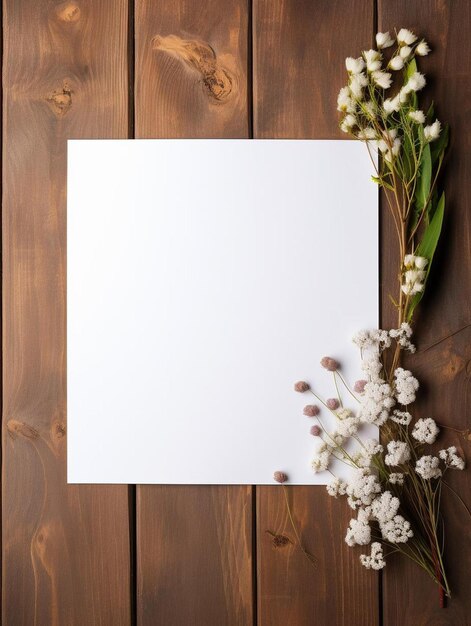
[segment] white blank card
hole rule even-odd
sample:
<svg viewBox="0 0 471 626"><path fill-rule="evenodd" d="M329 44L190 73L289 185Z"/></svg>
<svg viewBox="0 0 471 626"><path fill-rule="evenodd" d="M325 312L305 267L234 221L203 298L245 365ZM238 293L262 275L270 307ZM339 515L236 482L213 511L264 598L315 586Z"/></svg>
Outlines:
<svg viewBox="0 0 471 626"><path fill-rule="evenodd" d="M68 143L67 288L68 482L79 483L270 484L274 470L285 470L293 484L328 483L330 475L313 475L310 464L317 441L308 433L315 420L302 415L303 406L316 400L311 395L293 392L294 381L307 380L318 393L331 398L335 393L332 376L318 365L321 356L332 355L341 361L345 377L353 381L360 376L359 356L350 339L359 328L377 327L378 293L378 253L377 188L371 181L372 167L363 143L346 141L235 140L73 140ZM331 416L321 413L323 424L332 424Z"/></svg>

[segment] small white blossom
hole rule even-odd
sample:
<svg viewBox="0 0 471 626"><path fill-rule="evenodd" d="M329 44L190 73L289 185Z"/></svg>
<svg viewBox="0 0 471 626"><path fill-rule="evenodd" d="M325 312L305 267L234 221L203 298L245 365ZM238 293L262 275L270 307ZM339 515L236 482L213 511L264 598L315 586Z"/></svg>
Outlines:
<svg viewBox="0 0 471 626"><path fill-rule="evenodd" d="M377 348L383 350L391 345L388 331L378 329L373 330L362 330L358 332L353 336L352 341L360 350L375 349Z"/></svg>
<svg viewBox="0 0 471 626"><path fill-rule="evenodd" d="M419 384L417 380L410 371L402 368L397 368L394 373L395 379L396 398L399 403L406 406L415 401L416 396L415 392L419 389Z"/></svg>
<svg viewBox="0 0 471 626"><path fill-rule="evenodd" d="M366 127L358 132L357 135L358 139L366 141L375 139L377 135L375 129L371 127Z"/></svg>
<svg viewBox="0 0 471 626"><path fill-rule="evenodd" d="M424 75L419 72L415 72L409 79L407 85L411 90L416 92L421 90L426 85L426 81Z"/></svg>
<svg viewBox="0 0 471 626"><path fill-rule="evenodd" d="M401 104L401 102L399 94L394 97L395 98L389 99L385 99L383 103L383 107L386 114L389 115L394 112L398 112L400 108Z"/></svg>
<svg viewBox="0 0 471 626"><path fill-rule="evenodd" d="M407 29L403 28L398 32L397 36L397 40L400 45L410 45L414 43L417 39L417 36L411 31Z"/></svg>
<svg viewBox="0 0 471 626"><path fill-rule="evenodd" d="M425 268L428 263L428 259L424 257L416 256L414 258L414 263L416 268L422 270Z"/></svg>
<svg viewBox="0 0 471 626"><path fill-rule="evenodd" d="M350 113L354 113L356 110L356 105L354 101L351 96L350 88L347 86L342 87L338 95L337 102L338 107L336 108L340 111Z"/></svg>
<svg viewBox="0 0 471 626"><path fill-rule="evenodd" d="M386 563L384 559L382 547L379 542L373 542L371 545L371 551L370 555L366 555L362 554L360 557L360 562L366 569L379 570L383 569L385 567Z"/></svg>
<svg viewBox="0 0 471 626"><path fill-rule="evenodd" d="M341 496L346 494L347 482L342 479L335 477L331 482L327 484L326 488L329 495L335 497Z"/></svg>
<svg viewBox="0 0 471 626"><path fill-rule="evenodd" d="M317 451L316 455L312 461L311 466L314 473L318 473L327 470L328 466L329 466L331 453L330 450L325 442L323 442Z"/></svg>
<svg viewBox="0 0 471 626"><path fill-rule="evenodd" d="M388 481L391 484L396 484L402 486L404 483L404 474L402 473L393 472L389 474Z"/></svg>
<svg viewBox="0 0 471 626"><path fill-rule="evenodd" d="M390 337L396 340L397 344L403 349L407 350L413 353L417 350L414 345L410 340L411 335L412 337L412 327L406 322L402 322L400 329L391 329L389 332Z"/></svg>
<svg viewBox="0 0 471 626"><path fill-rule="evenodd" d="M439 458L429 455L423 456L417 460L415 468L416 473L420 475L424 480L429 480L438 478L443 474L439 468Z"/></svg>
<svg viewBox="0 0 471 626"><path fill-rule="evenodd" d="M378 497L374 500L371 506L371 512L373 516L380 524L385 523L393 519L397 515L400 504L400 500L389 491L385 491Z"/></svg>
<svg viewBox="0 0 471 626"><path fill-rule="evenodd" d="M355 545L366 545L370 543L371 539L371 530L369 524L365 521L361 519L351 519L349 527L345 538L345 542L351 547Z"/></svg>
<svg viewBox="0 0 471 626"><path fill-rule="evenodd" d="M369 506L375 498L377 494L381 492L381 487L375 474L372 474L368 468L362 468L353 470L347 486L346 492L348 496L348 503L354 510L362 506Z"/></svg>
<svg viewBox="0 0 471 626"><path fill-rule="evenodd" d="M385 153L384 157L386 161L391 162L393 161L394 157L396 157L399 153L402 144L401 143L401 139L398 138L394 139L394 140L392 148Z"/></svg>
<svg viewBox="0 0 471 626"><path fill-rule="evenodd" d="M381 67L381 54L378 50L369 49L371 50L363 51L363 55L366 61L366 66L368 71L371 72L379 70Z"/></svg>
<svg viewBox="0 0 471 626"><path fill-rule="evenodd" d="M378 48L381 49L387 48L393 45L395 40L391 37L389 32L378 32L376 35L376 43Z"/></svg>
<svg viewBox="0 0 471 626"><path fill-rule="evenodd" d="M416 110L414 111L410 111L408 115L409 115L410 119L416 123L421 123L422 125L425 121L425 116L422 110Z"/></svg>
<svg viewBox="0 0 471 626"><path fill-rule="evenodd" d="M359 416L362 422L367 423L373 423L379 426L385 423L389 416L390 409L394 406L394 399L392 396L392 391L391 386L383 381L379 382L369 381L364 388L364 392L361 399L361 404L359 412Z"/></svg>
<svg viewBox="0 0 471 626"><path fill-rule="evenodd" d="M358 74L364 70L365 66L365 62L362 57L357 58L347 57L345 63L347 71L353 74Z"/></svg>
<svg viewBox="0 0 471 626"><path fill-rule="evenodd" d="M429 142L436 140L439 136L441 131L441 124L438 119L432 124L424 127L424 136L426 141Z"/></svg>
<svg viewBox="0 0 471 626"><path fill-rule="evenodd" d="M404 59L399 55L392 57L388 65L389 68L396 71L402 69L404 66Z"/></svg>
<svg viewBox="0 0 471 626"><path fill-rule="evenodd" d="M392 81L390 73L382 71L373 71L372 76L375 84L383 89L388 89L391 85Z"/></svg>
<svg viewBox="0 0 471 626"><path fill-rule="evenodd" d="M368 81L366 75L362 73L358 73L360 74L355 74L351 77L349 85L350 90L353 96L357 99L361 99L363 95L363 91L364 87L368 84Z"/></svg>
<svg viewBox="0 0 471 626"><path fill-rule="evenodd" d="M382 524L380 524L380 528L383 538L391 543L403 543L407 542L409 538L414 535L409 522L401 515L396 515L393 519Z"/></svg>
<svg viewBox="0 0 471 626"><path fill-rule="evenodd" d="M412 419L412 415L408 412L406 411L394 410L390 418L393 421L399 424L404 425L409 425Z"/></svg>
<svg viewBox="0 0 471 626"><path fill-rule="evenodd" d="M410 57L412 53L412 49L408 46L404 46L400 48L399 55L402 60L405 61Z"/></svg>
<svg viewBox="0 0 471 626"><path fill-rule="evenodd" d="M439 428L434 420L430 418L425 419L421 418L415 424L412 433L412 437L421 443L425 443L430 444L434 443L436 439L439 432Z"/></svg>
<svg viewBox="0 0 471 626"><path fill-rule="evenodd" d="M457 454L457 450L455 446L450 447L439 451L439 456L445 463L448 468L452 468L462 470L465 468L465 461Z"/></svg>
<svg viewBox="0 0 471 626"><path fill-rule="evenodd" d="M428 44L425 40L422 40L417 46L415 52L420 56L425 56L429 54L431 50Z"/></svg>
<svg viewBox="0 0 471 626"><path fill-rule="evenodd" d="M385 457L385 464L391 466L398 466L403 464L410 460L411 456L409 447L407 443L400 441L392 441L387 444L387 449L388 453Z"/></svg>
<svg viewBox="0 0 471 626"><path fill-rule="evenodd" d="M337 425L337 429L338 433L347 438L353 435L357 432L360 422L359 418L355 417L348 417L339 421Z"/></svg>

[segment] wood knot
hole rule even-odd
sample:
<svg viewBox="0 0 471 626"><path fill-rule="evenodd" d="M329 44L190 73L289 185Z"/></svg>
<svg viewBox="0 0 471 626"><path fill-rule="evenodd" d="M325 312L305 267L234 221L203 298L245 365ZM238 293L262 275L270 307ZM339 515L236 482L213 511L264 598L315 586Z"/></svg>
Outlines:
<svg viewBox="0 0 471 626"><path fill-rule="evenodd" d="M266 529L266 533L271 536L272 540L272 546L276 549L285 547L290 544L292 544L292 541L287 536L282 534L278 534L272 531Z"/></svg>
<svg viewBox="0 0 471 626"><path fill-rule="evenodd" d="M60 439L64 437L66 434L66 426L64 423L60 422L56 422L53 424L52 431L53 437L56 439Z"/></svg>
<svg viewBox="0 0 471 626"><path fill-rule="evenodd" d="M39 436L39 432L33 427L23 422L13 419L12 419L7 422L7 431L9 435L12 439L16 439L17 436L21 436L30 439L37 439Z"/></svg>
<svg viewBox="0 0 471 626"><path fill-rule="evenodd" d="M55 7L55 11L57 18L61 21L68 23L73 23L78 21L81 16L81 12L80 8L76 3L67 1L59 4Z"/></svg>
<svg viewBox="0 0 471 626"><path fill-rule="evenodd" d="M221 103L227 100L233 90L234 81L232 75L226 67L222 66L218 60L214 49L207 43L195 40L187 40L175 35L162 36L156 35L152 40L152 45L153 49L162 51L182 61L185 65L199 74L201 78L201 82L204 87L207 94L214 100Z"/></svg>
<svg viewBox="0 0 471 626"><path fill-rule="evenodd" d="M60 117L64 116L69 111L72 106L72 96L73 92L67 81L63 81L62 88L56 89L51 92L47 95L46 100L55 114Z"/></svg>

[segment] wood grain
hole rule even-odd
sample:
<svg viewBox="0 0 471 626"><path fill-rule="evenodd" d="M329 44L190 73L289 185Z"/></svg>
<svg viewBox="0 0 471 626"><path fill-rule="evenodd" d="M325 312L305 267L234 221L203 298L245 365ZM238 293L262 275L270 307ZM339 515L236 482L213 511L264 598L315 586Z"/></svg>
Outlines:
<svg viewBox="0 0 471 626"><path fill-rule="evenodd" d="M344 58L371 44L373 32L373 3L360 0L348 1L255 0L253 17L254 37L254 137L340 139L336 109L336 96L345 79ZM257 491L258 592L259 625L296 626L304 624L375 625L379 619L378 576L362 568L359 562L359 549L352 550L343 541L351 514L346 502L330 498L323 487L289 487L288 491L295 520L306 548L318 558L317 570L313 568L295 545L295 538L289 522L281 488L260 486ZM287 536L292 542L274 548L273 539L267 530Z"/></svg>
<svg viewBox="0 0 471 626"><path fill-rule="evenodd" d="M60 3L47 0L5 0L4 5L3 226L3 391L4 395L2 501L3 531L2 557L3 581L2 623L7 626L126 625L130 623L130 572L127 486L70 486L66 485L66 304L66 140L70 137L127 137L127 2L123 0L80 0Z"/></svg>
<svg viewBox="0 0 471 626"><path fill-rule="evenodd" d="M434 100L438 119L449 122L451 127L451 142L443 184L446 190L447 204L444 230L431 282L420 309L417 339L418 353L410 357L409 362L422 384L415 410L417 415L434 417L441 423L462 431L462 434L446 430L439 439L440 447L457 444L471 460L471 440L466 432L469 428L471 352L471 299L469 287L471 281L470 218L470 204L471 192L468 181L471 174L469 127L470 121L469 109L471 69L471 47L469 37L471 6L466 0L447 2L440 0L398 0L393 3L382 0L378 3L379 30L392 30L404 27L410 28L430 42L433 52L429 57L420 60L420 67L426 74ZM440 609L435 585L414 565L399 559L390 563L384 572L384 626L430 624L450 624L462 626L470 623L471 601L469 590L469 572L471 568L470 517L452 493L444 488L443 506L446 525L446 565L449 573L453 596L446 609ZM471 506L471 480L469 471L450 473L446 480ZM385 266L383 296L383 311L386 322L391 315L387 292L393 278ZM383 232L383 241L391 241L392 233Z"/></svg>
<svg viewBox="0 0 471 626"><path fill-rule="evenodd" d="M247 626L253 623L252 534L252 491L250 487L182 486L139 486L137 494L137 613L140 626L163 624L170 626L190 625ZM186 137L247 137L249 132L247 84L248 14L247 3L241 0L210 0L204 3L180 0L171 3L164 1L139 0L136 4L136 138ZM208 172L208 196L211 200L211 172ZM224 198L212 199L223 205Z"/></svg>

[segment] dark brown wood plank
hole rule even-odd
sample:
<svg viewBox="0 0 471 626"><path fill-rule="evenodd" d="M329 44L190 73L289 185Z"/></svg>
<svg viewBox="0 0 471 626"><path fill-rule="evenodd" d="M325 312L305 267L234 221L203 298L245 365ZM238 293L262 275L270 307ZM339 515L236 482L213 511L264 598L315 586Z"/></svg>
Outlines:
<svg viewBox="0 0 471 626"><path fill-rule="evenodd" d="M392 1L378 0L379 30L410 28L430 42L433 52L429 57L420 60L420 69L426 73L430 84L429 99L433 94L439 119L449 122L451 127L451 144L443 183L446 189L447 205L444 231L430 284L420 309L417 332L418 353L410 357L408 364L423 384L414 411L464 432L469 428L471 341L470 315L471 305L469 286L471 281L470 254L470 189L471 163L469 131L469 109L471 70L471 46L469 37L471 6L467 0L444 2L440 0ZM471 605L469 574L471 567L470 518L456 498L444 487L443 503L446 527L446 560L453 596L446 609L440 609L437 588L424 573L412 564L400 559L392 560L385 569L383 578L384 600L384 624L388 626L427 624L465 625L470 623ZM471 479L469 471L450 473L446 480L471 506ZM448 432L440 437L439 444L460 446L470 461L471 455L471 441L467 433ZM384 317L387 323L391 315L386 289L395 279L388 269L395 260L389 259L385 268L385 282L383 292Z"/></svg>
<svg viewBox="0 0 471 626"><path fill-rule="evenodd" d="M137 493L138 622L141 626L163 624L170 626L190 625L247 626L253 622L252 576L252 488L243 486L138 486ZM136 4L136 127L136 138L189 137L247 137L249 132L247 92L248 9L245 0L212 0L202 3L190 1L138 0ZM208 172L208 196L211 197L211 176Z"/></svg>
<svg viewBox="0 0 471 626"><path fill-rule="evenodd" d="M373 33L373 2L362 0L321 0L314 2L307 0L254 0L254 137L259 138L340 138L335 97L345 81L344 58L371 45ZM282 490L276 486L257 488L258 588L259 624L263 626L312 624L373 625L378 623L378 576L362 568L359 562L359 549L348 548L343 539L351 514L346 502L330 498L323 487L287 487L295 519L307 549L318 558L317 572L295 546L288 544L275 548L267 530L283 534L296 541L287 516Z"/></svg>
<svg viewBox="0 0 471 626"><path fill-rule="evenodd" d="M127 0L73 0L60 3L47 0L5 0L4 9L3 248L3 289L4 395L2 505L3 525L3 624L8 625L124 625L131 623L128 492L127 486L67 486L66 477L66 140L72 137L127 137Z"/></svg>

